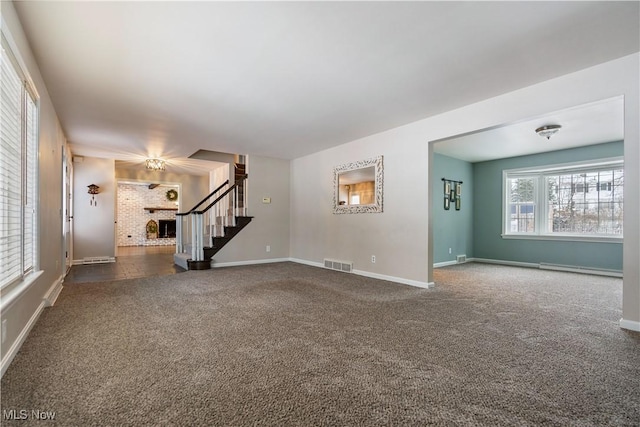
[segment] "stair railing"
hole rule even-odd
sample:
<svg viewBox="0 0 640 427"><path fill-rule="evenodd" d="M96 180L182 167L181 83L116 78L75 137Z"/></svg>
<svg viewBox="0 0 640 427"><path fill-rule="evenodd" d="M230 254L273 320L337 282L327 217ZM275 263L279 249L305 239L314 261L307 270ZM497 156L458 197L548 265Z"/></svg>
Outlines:
<svg viewBox="0 0 640 427"><path fill-rule="evenodd" d="M191 252L191 260L196 261L204 261L204 246L213 247L214 237L224 237L224 226L236 226L236 216L246 216L246 191L244 191L241 199L239 195L239 188L244 185L247 175L238 178L232 186L227 180L189 211L184 213L177 213L176 230L176 253ZM211 198L218 195L209 205L200 210L197 209ZM239 199L243 201L243 209L238 208ZM211 215L204 215L212 209Z"/></svg>
<svg viewBox="0 0 640 427"><path fill-rule="evenodd" d="M186 218L199 207L212 197L213 197L229 185L229 180L227 180L220 185L205 197L201 201L188 211L183 213L176 213L176 253L182 253L185 251L185 247L193 242L193 237L191 231L195 228L192 226L193 220L190 221Z"/></svg>

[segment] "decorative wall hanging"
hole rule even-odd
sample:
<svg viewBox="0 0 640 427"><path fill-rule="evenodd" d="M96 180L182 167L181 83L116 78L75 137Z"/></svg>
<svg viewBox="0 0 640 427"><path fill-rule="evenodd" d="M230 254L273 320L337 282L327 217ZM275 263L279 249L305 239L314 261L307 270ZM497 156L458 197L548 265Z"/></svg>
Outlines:
<svg viewBox="0 0 640 427"><path fill-rule="evenodd" d="M460 181L444 178L443 176L442 180L444 183L444 209L449 210L452 202L453 202L456 210L461 210L461 187L464 181Z"/></svg>
<svg viewBox="0 0 640 427"><path fill-rule="evenodd" d="M178 198L178 194L176 190L175 189L171 189L166 192L166 196L167 200L172 201L176 201Z"/></svg>
<svg viewBox="0 0 640 427"><path fill-rule="evenodd" d="M95 195L99 194L99 186L95 185L96 184L92 184L88 186L88 194L91 194L92 196L91 200L90 201L90 205L97 206L97 202L95 199Z"/></svg>

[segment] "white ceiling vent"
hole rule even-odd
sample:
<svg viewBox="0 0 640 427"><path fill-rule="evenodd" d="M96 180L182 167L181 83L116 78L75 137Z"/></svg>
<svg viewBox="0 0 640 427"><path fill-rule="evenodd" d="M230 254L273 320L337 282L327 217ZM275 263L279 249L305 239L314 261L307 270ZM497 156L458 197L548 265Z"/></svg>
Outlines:
<svg viewBox="0 0 640 427"><path fill-rule="evenodd" d="M353 266L352 262L343 261L328 259L324 259L324 266L325 268L349 273L352 272Z"/></svg>

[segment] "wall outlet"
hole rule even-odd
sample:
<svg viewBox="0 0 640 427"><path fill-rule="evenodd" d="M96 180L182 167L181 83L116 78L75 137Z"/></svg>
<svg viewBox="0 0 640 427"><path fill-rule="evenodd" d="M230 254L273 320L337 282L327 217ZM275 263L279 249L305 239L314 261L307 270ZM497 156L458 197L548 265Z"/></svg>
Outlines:
<svg viewBox="0 0 640 427"><path fill-rule="evenodd" d="M450 253L448 254L452 254L452 248L449 248L448 252Z"/></svg>
<svg viewBox="0 0 640 427"><path fill-rule="evenodd" d="M267 245L266 248L266 252L270 252L271 250L271 249L270 245Z"/></svg>
<svg viewBox="0 0 640 427"><path fill-rule="evenodd" d="M3 319L5 320L2 320L1 335L2 335L1 342L3 345L5 341L7 333L7 319Z"/></svg>
<svg viewBox="0 0 640 427"><path fill-rule="evenodd" d="M376 257L377 256L373 255L371 257L371 263L375 263L376 261Z"/></svg>

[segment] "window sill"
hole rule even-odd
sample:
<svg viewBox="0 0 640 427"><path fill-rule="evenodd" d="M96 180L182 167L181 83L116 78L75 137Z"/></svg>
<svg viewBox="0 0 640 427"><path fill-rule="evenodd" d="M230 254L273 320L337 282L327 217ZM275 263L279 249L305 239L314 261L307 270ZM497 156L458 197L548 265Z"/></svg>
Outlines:
<svg viewBox="0 0 640 427"><path fill-rule="evenodd" d="M500 236L504 239L525 240L535 240L558 241L590 242L595 243L616 243L623 244L623 237L595 236L584 236L551 234L533 234L529 235L525 234L503 234Z"/></svg>
<svg viewBox="0 0 640 427"><path fill-rule="evenodd" d="M29 289L34 282L42 275L43 271L39 270L40 271L34 271L26 275L22 280L6 286L1 290L0 299L0 311L3 312L11 307L12 304Z"/></svg>

